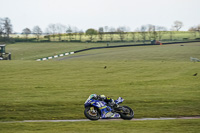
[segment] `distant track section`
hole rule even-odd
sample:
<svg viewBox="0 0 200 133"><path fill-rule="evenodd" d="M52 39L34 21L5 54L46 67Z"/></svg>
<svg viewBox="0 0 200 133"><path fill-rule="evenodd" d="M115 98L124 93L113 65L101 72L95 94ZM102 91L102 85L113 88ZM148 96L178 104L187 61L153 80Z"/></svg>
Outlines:
<svg viewBox="0 0 200 133"><path fill-rule="evenodd" d="M42 58L35 60L38 61L43 61L51 59L60 57L72 54L81 52L95 49L99 49L110 48L127 47L140 46L149 46L160 45L158 44L136 44L132 45L131 44L127 45L123 45L111 46L98 47L94 47L85 49L79 50L72 52L64 53L52 56ZM188 41L186 42L174 42L166 43L162 43L163 45L172 44L185 43L200 42L200 41Z"/></svg>

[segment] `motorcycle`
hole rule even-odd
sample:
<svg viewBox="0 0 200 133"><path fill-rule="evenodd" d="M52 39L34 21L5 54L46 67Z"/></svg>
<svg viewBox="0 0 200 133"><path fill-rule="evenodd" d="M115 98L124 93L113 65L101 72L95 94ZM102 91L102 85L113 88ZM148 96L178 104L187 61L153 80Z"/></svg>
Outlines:
<svg viewBox="0 0 200 133"><path fill-rule="evenodd" d="M108 106L106 102L92 99L91 100L90 97L85 101L84 105L85 107L84 114L88 119L93 120L105 119L116 118L121 118L127 120L129 120L133 118L134 116L134 112L130 107L126 106L120 106L119 104L123 102L124 100L124 99L120 97L116 100L115 101L115 105L113 106Z"/></svg>

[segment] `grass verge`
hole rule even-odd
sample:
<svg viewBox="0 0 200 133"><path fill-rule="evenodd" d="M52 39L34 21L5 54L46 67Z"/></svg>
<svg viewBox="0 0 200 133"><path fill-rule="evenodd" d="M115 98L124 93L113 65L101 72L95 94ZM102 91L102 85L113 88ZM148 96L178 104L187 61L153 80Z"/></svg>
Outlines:
<svg viewBox="0 0 200 133"><path fill-rule="evenodd" d="M132 133L136 132L141 133L190 133L196 133L200 131L200 119L196 119L192 120L172 120L140 121L127 121L121 120L123 121L104 121L72 122L48 123L0 123L0 132L5 133L53 133L57 132L62 133L89 133L87 132L103 133L107 132L112 133L123 133L121 132L128 133Z"/></svg>

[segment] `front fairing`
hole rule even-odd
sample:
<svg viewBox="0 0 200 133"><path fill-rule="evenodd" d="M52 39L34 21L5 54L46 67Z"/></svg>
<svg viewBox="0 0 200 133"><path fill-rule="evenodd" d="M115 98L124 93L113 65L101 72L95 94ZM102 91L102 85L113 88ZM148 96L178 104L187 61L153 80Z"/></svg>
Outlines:
<svg viewBox="0 0 200 133"><path fill-rule="evenodd" d="M92 106L96 107L101 110L102 109L107 107L106 103L103 101L96 100L92 99L87 99L84 105L85 105L85 107L89 106L93 105Z"/></svg>
<svg viewBox="0 0 200 133"><path fill-rule="evenodd" d="M121 116L117 113L112 113L112 108L106 105L108 104L106 102L92 99L90 99L90 96L85 102L84 104L85 108L89 106L93 106L99 109L100 113L101 113L101 117L102 119L109 118L118 118ZM121 98L116 99L118 100L114 100L118 102L116 103L120 103L123 102L123 99Z"/></svg>

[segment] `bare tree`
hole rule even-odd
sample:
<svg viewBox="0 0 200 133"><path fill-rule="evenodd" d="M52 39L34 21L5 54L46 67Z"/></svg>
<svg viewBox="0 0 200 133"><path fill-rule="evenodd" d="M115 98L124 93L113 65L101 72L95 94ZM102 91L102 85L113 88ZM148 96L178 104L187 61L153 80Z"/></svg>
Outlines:
<svg viewBox="0 0 200 133"><path fill-rule="evenodd" d="M75 38L76 41L77 39L77 35L79 34L79 30L75 25L73 28L72 26L74 36Z"/></svg>
<svg viewBox="0 0 200 133"><path fill-rule="evenodd" d="M68 26L66 32L69 38L69 41L71 41L73 36L73 31L71 26Z"/></svg>
<svg viewBox="0 0 200 133"><path fill-rule="evenodd" d="M143 43L145 43L147 34L147 27L143 25L143 26L140 27L139 32L139 33L141 36Z"/></svg>
<svg viewBox="0 0 200 133"><path fill-rule="evenodd" d="M196 27L194 26L195 27L191 27L187 30L190 31L196 31Z"/></svg>
<svg viewBox="0 0 200 133"><path fill-rule="evenodd" d="M6 17L7 18L1 18L0 23L1 23L0 26L1 24L0 29L0 35L3 35L3 33L8 41L10 37L10 35L12 32L13 28L12 27L11 20L10 19Z"/></svg>
<svg viewBox="0 0 200 133"><path fill-rule="evenodd" d="M172 41L174 37L175 31L174 27L172 26L169 32L170 40Z"/></svg>
<svg viewBox="0 0 200 133"><path fill-rule="evenodd" d="M156 34L158 38L158 40L162 40L163 35L166 33L167 29L165 27L161 26L157 26L156 29Z"/></svg>
<svg viewBox="0 0 200 133"><path fill-rule="evenodd" d="M133 43L134 42L136 41L136 36L137 32L133 32L135 31L131 32L130 33Z"/></svg>
<svg viewBox="0 0 200 133"><path fill-rule="evenodd" d="M174 28L177 30L175 31L179 31L183 26L183 23L180 21L175 21L174 24Z"/></svg>
<svg viewBox="0 0 200 133"><path fill-rule="evenodd" d="M48 30L48 34L54 38L53 40L55 41L56 29L57 31L56 26L56 24L49 24L46 30L47 32Z"/></svg>
<svg viewBox="0 0 200 133"><path fill-rule="evenodd" d="M32 31L34 35L35 33L37 40L38 42L39 40L39 38L42 33L42 31L40 27L38 26L34 26L33 30Z"/></svg>
<svg viewBox="0 0 200 133"><path fill-rule="evenodd" d="M82 37L84 34L83 30L79 30L78 33L79 34L79 38L80 42L82 41Z"/></svg>
<svg viewBox="0 0 200 133"><path fill-rule="evenodd" d="M110 27L106 26L104 28L104 32L108 32L109 28Z"/></svg>
<svg viewBox="0 0 200 133"><path fill-rule="evenodd" d="M28 35L31 34L31 30L28 28L26 28L22 30L22 34L24 34L26 38L26 41L28 39Z"/></svg>
<svg viewBox="0 0 200 133"><path fill-rule="evenodd" d="M197 37L197 33L200 32L200 25L198 26L191 27L188 31L192 34L192 35L195 39Z"/></svg>
<svg viewBox="0 0 200 133"><path fill-rule="evenodd" d="M189 31L194 38L196 38L197 37L197 33L196 28L192 27L189 29Z"/></svg>
<svg viewBox="0 0 200 133"><path fill-rule="evenodd" d="M104 37L104 28L103 27L99 27L98 34L99 39L102 41Z"/></svg>
<svg viewBox="0 0 200 133"><path fill-rule="evenodd" d="M46 28L45 31L45 38L49 39L47 40L50 41L50 38L51 32L49 28Z"/></svg>
<svg viewBox="0 0 200 133"><path fill-rule="evenodd" d="M125 26L121 26L117 28L117 32L119 36L121 41L124 41L125 37L125 36L127 33L126 32L127 30Z"/></svg>
<svg viewBox="0 0 200 133"><path fill-rule="evenodd" d="M108 34L109 32L110 41L113 41L115 33L116 33L116 29L114 27L110 27L109 30Z"/></svg>
<svg viewBox="0 0 200 133"><path fill-rule="evenodd" d="M62 24L56 24L56 29L58 36L60 42L61 40L61 36L62 38L63 32L64 34L66 30L66 26Z"/></svg>
<svg viewBox="0 0 200 133"><path fill-rule="evenodd" d="M156 26L151 24L150 24L146 26L147 28L149 40L156 40L157 38Z"/></svg>
<svg viewBox="0 0 200 133"><path fill-rule="evenodd" d="M197 27L197 29L196 29L199 33L199 38L200 36L200 23Z"/></svg>
<svg viewBox="0 0 200 133"><path fill-rule="evenodd" d="M4 33L4 31L3 20L4 19L0 18L0 38L2 38Z"/></svg>
<svg viewBox="0 0 200 133"><path fill-rule="evenodd" d="M107 34L109 27L108 26L104 26L104 31L106 38L106 42L107 40L107 36L108 38Z"/></svg>

